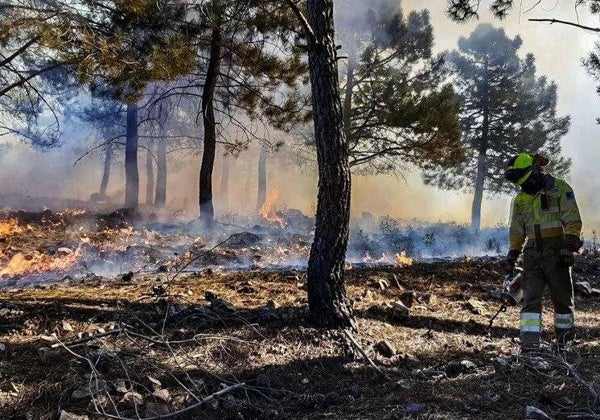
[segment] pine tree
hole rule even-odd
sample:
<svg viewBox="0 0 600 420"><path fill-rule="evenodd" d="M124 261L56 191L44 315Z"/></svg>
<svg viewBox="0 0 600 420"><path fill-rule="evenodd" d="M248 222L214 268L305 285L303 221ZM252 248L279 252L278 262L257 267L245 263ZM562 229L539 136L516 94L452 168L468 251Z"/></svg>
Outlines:
<svg viewBox="0 0 600 420"><path fill-rule="evenodd" d="M73 80L66 70L65 64L55 53L56 39L49 23L56 10L43 2L34 2L22 0L7 0L0 5L0 136L13 133L22 139L29 140L34 146L47 147L58 145L61 125L58 117L64 102L68 102L75 91Z"/></svg>
<svg viewBox="0 0 600 420"><path fill-rule="evenodd" d="M386 0L367 2L356 0L346 0L338 3L339 17L337 21L338 37L342 43L343 51L348 54L343 79L344 83L344 129L349 143L350 165L366 172L378 173L405 169L408 164L420 166L427 162L436 165L449 165L461 158L460 137L461 131L458 116L459 106L451 86L443 83L445 74L441 57L432 55L433 33L428 11L412 12L405 18L397 2ZM354 10L350 15L346 10Z"/></svg>
<svg viewBox="0 0 600 420"><path fill-rule="evenodd" d="M355 327L352 305L346 295L344 280L344 267L349 228L351 176L348 160L348 147L343 127L342 111L339 89L336 48L334 42L333 0L307 0L308 23L306 29L308 33L308 49L314 124L319 172L319 181L315 236L310 253L307 271L307 280L310 317L315 326L330 328Z"/></svg>
<svg viewBox="0 0 600 420"><path fill-rule="evenodd" d="M519 36L510 40L502 29L497 29L487 23L478 26L468 38L459 38L459 50L449 54L449 61L456 72L456 88L461 98L461 117L465 158L462 163L449 170L441 171L434 167L427 167L424 176L425 182L446 189L472 191L474 195L472 210L471 226L476 229L480 228L482 198L484 190L493 193L507 192L513 187L503 179L506 160L521 152L538 152L552 157L553 173L564 174L570 165L570 160L560 157L561 148L560 141L569 129L569 117L557 117L556 112L557 88L554 83L536 75L535 61L531 53L522 59L517 54L522 42Z"/></svg>
<svg viewBox="0 0 600 420"><path fill-rule="evenodd" d="M289 127L293 122L306 119L307 112L303 112L304 97L298 93L300 83L306 75L307 68L299 48L298 24L289 8L281 7L280 2L255 0L243 3L224 0L214 0L200 6L201 15L208 17L202 23L209 44L205 46L206 53L200 61L205 67L203 79L201 108L204 134L202 160L199 176L199 197L200 221L204 226L211 227L214 217L212 186L217 137L217 114L228 119L244 133L250 142L256 135L241 124L235 114L241 112L251 120L260 120L264 123L280 128Z"/></svg>

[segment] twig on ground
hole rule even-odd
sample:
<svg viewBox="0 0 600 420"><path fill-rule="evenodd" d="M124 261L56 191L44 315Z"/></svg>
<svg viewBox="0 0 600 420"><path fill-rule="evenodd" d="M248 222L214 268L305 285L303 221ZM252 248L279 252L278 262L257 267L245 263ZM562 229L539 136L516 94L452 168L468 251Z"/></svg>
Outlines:
<svg viewBox="0 0 600 420"><path fill-rule="evenodd" d="M102 414L109 418L117 420L161 420L176 417L198 408L204 404L207 404L211 402L215 399L223 395L243 387L245 386L245 383L236 383L238 384L231 385L204 398L198 402L189 406L185 408L174 412L153 417L137 418L130 418L117 416L101 413Z"/></svg>
<svg viewBox="0 0 600 420"><path fill-rule="evenodd" d="M342 329L342 331L346 337L350 340L355 347L361 354L368 363L371 366L381 375L388 380L393 380L387 375L377 366L375 364L362 348L352 335L347 329Z"/></svg>

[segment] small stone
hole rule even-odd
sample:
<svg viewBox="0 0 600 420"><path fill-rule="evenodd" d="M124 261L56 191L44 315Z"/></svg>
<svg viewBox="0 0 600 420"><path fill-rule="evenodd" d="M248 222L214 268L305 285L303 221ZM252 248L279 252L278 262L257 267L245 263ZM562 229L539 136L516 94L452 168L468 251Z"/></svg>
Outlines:
<svg viewBox="0 0 600 420"><path fill-rule="evenodd" d="M129 390L126 384L125 380L118 380L113 383L113 384L115 391L121 394L124 394L128 392Z"/></svg>
<svg viewBox="0 0 600 420"><path fill-rule="evenodd" d="M150 386L152 389L154 391L162 388L162 383L157 379L150 376L148 376L146 377L150 384Z"/></svg>
<svg viewBox="0 0 600 420"><path fill-rule="evenodd" d="M410 403L406 405L406 412L409 414L418 414L423 412L425 408L423 404L417 403Z"/></svg>
<svg viewBox="0 0 600 420"><path fill-rule="evenodd" d="M483 315L487 313L487 312L482 304L483 303L473 298L471 298L465 303L465 307L474 314L479 315Z"/></svg>
<svg viewBox="0 0 600 420"><path fill-rule="evenodd" d="M395 355L396 351L392 344L385 340L382 340L375 344L374 349L381 355L385 357L389 358Z"/></svg>
<svg viewBox="0 0 600 420"><path fill-rule="evenodd" d="M63 321L61 325L62 330L65 331L70 332L74 331L74 329L72 325L68 322L67 321Z"/></svg>
<svg viewBox="0 0 600 420"><path fill-rule="evenodd" d="M473 372L476 368L476 365L472 362L468 360L463 360L459 362L455 361L451 361L446 367L444 371L449 378L453 378L465 373Z"/></svg>
<svg viewBox="0 0 600 420"><path fill-rule="evenodd" d="M162 402L166 403L170 401L171 397L169 391L165 389L160 389L153 392L152 395L156 398Z"/></svg>
<svg viewBox="0 0 600 420"><path fill-rule="evenodd" d="M134 408L134 407L142 405L144 403L144 399L142 395L138 393L133 391L129 391L123 395L123 397L119 403L120 407Z"/></svg>
<svg viewBox="0 0 600 420"><path fill-rule="evenodd" d="M6 345L2 343L0 343L0 353L2 353L6 351Z"/></svg>
<svg viewBox="0 0 600 420"><path fill-rule="evenodd" d="M417 297L416 293L413 291L405 291L400 297L401 303L407 307L410 308L413 304Z"/></svg>
<svg viewBox="0 0 600 420"><path fill-rule="evenodd" d="M92 380L90 383L83 387L77 388L79 389L74 390L71 396L73 400L76 400L86 398L101 392L108 389L108 385L106 381L102 380Z"/></svg>
<svg viewBox="0 0 600 420"><path fill-rule="evenodd" d="M512 370L512 358L508 357L499 357L494 360L494 369L496 373L506 373Z"/></svg>
<svg viewBox="0 0 600 420"><path fill-rule="evenodd" d="M308 384L310 381L311 380L307 378L303 378L301 381L302 384Z"/></svg>
<svg viewBox="0 0 600 420"><path fill-rule="evenodd" d="M543 358L541 357L534 357L530 358L524 359L524 364L528 365L537 370L544 371L545 371L549 370L551 366L550 363Z"/></svg>
<svg viewBox="0 0 600 420"><path fill-rule="evenodd" d="M401 302L400 301L396 301L392 303L392 314L394 318L405 318L409 316L410 311L408 307Z"/></svg>
<svg viewBox="0 0 600 420"><path fill-rule="evenodd" d="M543 411L533 406L526 406L525 413L525 418L528 419L539 419L537 420L546 419L552 419Z"/></svg>
<svg viewBox="0 0 600 420"><path fill-rule="evenodd" d="M78 415L71 413L68 412L64 410L61 410L58 420L88 420L89 418L88 416L84 415Z"/></svg>

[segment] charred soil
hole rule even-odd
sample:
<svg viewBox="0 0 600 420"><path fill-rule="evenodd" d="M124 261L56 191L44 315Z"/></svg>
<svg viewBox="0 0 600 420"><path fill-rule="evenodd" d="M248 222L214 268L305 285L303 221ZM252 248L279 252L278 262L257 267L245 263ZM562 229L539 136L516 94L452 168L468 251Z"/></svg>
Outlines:
<svg viewBox="0 0 600 420"><path fill-rule="evenodd" d="M101 419L177 418L184 419L305 419L326 418L371 419L416 418L466 418L499 419L547 416L554 418L599 418L598 398L600 374L600 301L594 289L600 285L600 257L594 253L578 256L573 276L577 282L588 282L589 289L580 288L576 298L578 331L581 342L568 353L545 352L524 357L517 356L518 309L512 308L498 316L489 330L489 321L501 303L490 293L500 286L504 263L496 257L358 268L349 267L345 274L348 294L353 301L359 330L352 333L318 330L305 323L307 308L304 270L274 270L257 267L234 270L205 269L176 271L186 264L164 264L154 271L129 270L126 264L118 275L67 276L56 281L24 287L17 283L0 290L0 418L31 419L78 418ZM48 248L63 259L71 256L69 243L75 241L62 219L47 215L6 226L2 238L4 261L12 261L19 252L37 262ZM90 243L110 244L132 235L132 230L105 218L111 229L88 236ZM547 298L544 319L547 341L551 340L552 307ZM72 253L81 259L80 246ZM4 282L10 285L11 277L4 274Z"/></svg>

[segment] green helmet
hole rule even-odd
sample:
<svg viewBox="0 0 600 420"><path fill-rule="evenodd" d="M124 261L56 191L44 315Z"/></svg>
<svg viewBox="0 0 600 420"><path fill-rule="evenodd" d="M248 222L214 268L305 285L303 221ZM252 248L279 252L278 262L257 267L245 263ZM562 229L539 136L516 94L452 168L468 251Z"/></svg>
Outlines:
<svg viewBox="0 0 600 420"><path fill-rule="evenodd" d="M517 185L522 185L528 179L531 174L533 170L534 158L530 155L525 153L521 153L509 161L509 166L504 175L505 179Z"/></svg>

